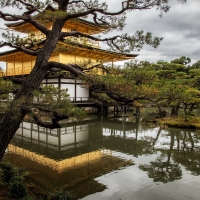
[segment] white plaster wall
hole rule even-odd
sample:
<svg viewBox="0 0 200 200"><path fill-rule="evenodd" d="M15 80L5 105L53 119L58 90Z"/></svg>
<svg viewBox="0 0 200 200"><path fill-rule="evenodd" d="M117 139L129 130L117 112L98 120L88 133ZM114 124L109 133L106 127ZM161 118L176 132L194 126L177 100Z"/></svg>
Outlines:
<svg viewBox="0 0 200 200"><path fill-rule="evenodd" d="M62 133L67 134L74 133L74 126L70 126L72 127L66 127L61 129L65 130L65 133L63 131Z"/></svg>
<svg viewBox="0 0 200 200"><path fill-rule="evenodd" d="M77 132L76 137L76 142L78 142L87 141L88 139L88 135L89 137L88 131L84 130L85 131Z"/></svg>
<svg viewBox="0 0 200 200"><path fill-rule="evenodd" d="M58 146L58 137L56 137L52 135L48 135L48 143L50 144L54 144L52 145Z"/></svg>
<svg viewBox="0 0 200 200"><path fill-rule="evenodd" d="M75 141L75 135L76 134L73 133L69 134L61 135L61 146L64 146L69 144L73 144Z"/></svg>
<svg viewBox="0 0 200 200"><path fill-rule="evenodd" d="M68 92L66 93L68 93L70 97L75 97L75 85L73 84L61 84L61 89L68 89Z"/></svg>
<svg viewBox="0 0 200 200"><path fill-rule="evenodd" d="M81 96L83 101L85 101L83 100L87 101L89 97L89 89L87 88L82 87L81 85L77 85L77 88L76 93L77 91L76 98L77 96L76 100L79 101L81 100Z"/></svg>
<svg viewBox="0 0 200 200"><path fill-rule="evenodd" d="M44 134L40 133L39 137L39 141L46 142L46 134Z"/></svg>
<svg viewBox="0 0 200 200"><path fill-rule="evenodd" d="M15 134L16 135L22 135L22 129L23 128L19 127Z"/></svg>
<svg viewBox="0 0 200 200"><path fill-rule="evenodd" d="M23 136L26 137L31 138L31 131L26 129L23 129Z"/></svg>
<svg viewBox="0 0 200 200"><path fill-rule="evenodd" d="M56 129L47 129L47 133L53 135L57 136L58 134L58 130Z"/></svg>
<svg viewBox="0 0 200 200"><path fill-rule="evenodd" d="M58 84L54 84L51 83L47 85L52 85L57 88L58 86Z"/></svg>
<svg viewBox="0 0 200 200"><path fill-rule="evenodd" d="M88 141L89 134L88 131L88 125L79 125L81 126L77 126L65 127L60 129L61 137L61 146L63 146L75 143L75 130L76 132L76 142L79 142ZM48 143L53 145L58 146L59 142L58 134L58 130L56 129L55 129L52 130L41 127L36 126L38 125L33 124L32 137L32 139L36 141L35 143L38 143L38 139L40 142L44 142L48 141ZM23 122L23 136L31 139L31 123ZM21 127L17 130L16 135L21 136L22 134L22 124ZM38 135L38 131L39 129L39 133Z"/></svg>
<svg viewBox="0 0 200 200"><path fill-rule="evenodd" d="M56 79L47 79L47 83L57 82L56 83L58 82L58 78L54 78Z"/></svg>
<svg viewBox="0 0 200 200"><path fill-rule="evenodd" d="M61 85L61 89L68 89L68 91L69 97L74 98L75 96L75 80L73 79L63 79L62 77L61 82L64 82L64 84L62 83ZM85 88L80 85L76 85L76 95L77 99L75 100L79 101L83 100L87 101L89 97L89 89L87 88ZM56 79L47 79L47 83L53 85L54 87L58 87L58 84L56 84L58 81L58 79L54 78ZM79 83L82 81L78 80L77 79L77 84L79 81ZM46 83L46 80L43 80L43 83ZM57 82L53 84L52 83L52 82ZM72 99L70 100L74 100L76 99ZM67 84L70 83L72 84ZM82 96L82 100L81 98Z"/></svg>
<svg viewBox="0 0 200 200"><path fill-rule="evenodd" d="M25 122L22 123L24 124L20 125L24 127L24 128L31 129L31 123Z"/></svg>
<svg viewBox="0 0 200 200"><path fill-rule="evenodd" d="M32 139L38 140L38 132L36 131L32 131Z"/></svg>
<svg viewBox="0 0 200 200"><path fill-rule="evenodd" d="M75 80L73 79L65 79L61 78L61 82L68 83L75 83Z"/></svg>

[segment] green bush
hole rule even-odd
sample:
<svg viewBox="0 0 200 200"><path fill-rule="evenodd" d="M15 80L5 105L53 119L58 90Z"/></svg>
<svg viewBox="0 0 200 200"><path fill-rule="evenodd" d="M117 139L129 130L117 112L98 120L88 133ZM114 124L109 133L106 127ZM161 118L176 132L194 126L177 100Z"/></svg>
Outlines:
<svg viewBox="0 0 200 200"><path fill-rule="evenodd" d="M71 200L75 199L75 196L71 195L69 192L61 190L62 191L58 191L52 194L51 195L50 200Z"/></svg>
<svg viewBox="0 0 200 200"><path fill-rule="evenodd" d="M27 189L23 182L21 181L13 180L15 181L10 182L8 189L8 193L10 197L19 198L25 197L28 193Z"/></svg>
<svg viewBox="0 0 200 200"><path fill-rule="evenodd" d="M28 171L27 173L24 168L20 167L13 167L12 168L11 163L7 162L0 162L0 168L2 172L0 175L1 175L2 181L7 182L5 183L9 183L13 177L17 177L19 178L20 176L23 181L24 177L24 176L28 175Z"/></svg>
<svg viewBox="0 0 200 200"><path fill-rule="evenodd" d="M1 168L0 169L0 187L6 186L4 185L6 184L3 180L3 172Z"/></svg>
<svg viewBox="0 0 200 200"><path fill-rule="evenodd" d="M1 179L4 184L6 183L8 186L8 195L11 197L17 198L21 198L26 196L28 192L26 187L24 183L24 176L27 175L27 174L23 168L19 168L13 167L12 168L11 163L7 162L0 162L0 173Z"/></svg>
<svg viewBox="0 0 200 200"><path fill-rule="evenodd" d="M23 182L24 181L24 177L19 175L16 175L12 177L9 182L12 182L10 183L15 182Z"/></svg>
<svg viewBox="0 0 200 200"><path fill-rule="evenodd" d="M20 200L36 200L36 198L32 196L28 196L30 195L24 197Z"/></svg>
<svg viewBox="0 0 200 200"><path fill-rule="evenodd" d="M0 167L2 171L2 179L3 181L8 183L12 177L14 177L17 173L17 171L13 168L12 167L10 163L6 162L0 162Z"/></svg>

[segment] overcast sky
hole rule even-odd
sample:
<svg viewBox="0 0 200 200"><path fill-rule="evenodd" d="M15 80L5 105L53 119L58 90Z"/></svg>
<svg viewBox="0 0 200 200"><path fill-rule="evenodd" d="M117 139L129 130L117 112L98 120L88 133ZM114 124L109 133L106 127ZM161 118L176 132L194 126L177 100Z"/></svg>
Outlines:
<svg viewBox="0 0 200 200"><path fill-rule="evenodd" d="M140 52L132 52L135 53L139 53L138 60L145 60L149 61L154 62L161 60L169 61L182 56L190 57L192 59L192 63L200 59L200 0L188 0L186 4L182 4L175 0L171 0L171 8L169 12L163 15L163 17L159 17L159 12L154 10L136 11L128 13L127 17L126 26L122 32L132 34L137 30L141 30L148 31L152 32L154 36L163 37L164 39L159 46L155 49L146 45ZM109 5L110 10L117 9L121 4L121 0L110 0L106 1ZM4 27L1 19L0 24L0 28ZM0 51L2 51L6 48L2 48Z"/></svg>
<svg viewBox="0 0 200 200"><path fill-rule="evenodd" d="M154 36L162 37L164 38L160 45L155 49L146 45L139 53L138 60L145 60L153 62L160 60L170 61L176 58L183 56L190 57L193 62L200 60L200 0L188 0L186 4L181 4L174 0L171 3L171 8L168 13L164 13L163 17L159 17L159 12L154 10L136 11L127 14L127 24L123 32L134 33L135 30L143 30L152 32ZM109 0L114 8L117 6L116 0Z"/></svg>

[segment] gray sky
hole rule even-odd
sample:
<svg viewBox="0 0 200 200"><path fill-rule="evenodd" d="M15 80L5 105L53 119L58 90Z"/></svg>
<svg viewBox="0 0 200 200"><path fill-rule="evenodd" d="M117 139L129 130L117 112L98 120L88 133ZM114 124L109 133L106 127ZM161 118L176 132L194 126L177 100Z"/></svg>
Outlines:
<svg viewBox="0 0 200 200"><path fill-rule="evenodd" d="M186 4L182 4L175 0L171 0L171 8L169 12L163 15L163 17L159 17L159 12L152 10L139 11L135 11L128 13L127 17L126 26L122 32L132 34L137 30L141 30L148 31L152 32L154 36L163 37L164 39L159 46L155 49L146 45L140 52L132 52L135 53L139 53L138 60L145 60L149 61L154 62L161 60L169 61L182 56L190 57L192 59L192 63L200 59L200 0L188 0ZM121 4L121 0L109 0L108 2L110 10L117 10ZM4 27L1 19L0 24L0 28ZM2 51L9 48L2 48L0 51Z"/></svg>
<svg viewBox="0 0 200 200"><path fill-rule="evenodd" d="M156 50L150 47L144 47L140 54L139 59L152 61L163 60L169 61L173 59L178 58L182 56L190 57L193 63L194 62L200 59L200 14L199 10L200 6L200 0L188 0L188 4L178 4L177 2L173 3L169 12L165 14L162 18L158 17L153 10L144 12L139 12L142 14L135 13L132 16L138 21L133 25L138 29L142 29L153 32L155 36L163 37L164 39L161 44ZM131 24L131 20L128 20L127 27L127 31L130 31Z"/></svg>
<svg viewBox="0 0 200 200"><path fill-rule="evenodd" d="M154 36L162 37L164 38L160 45L155 49L146 45L139 53L138 60L145 60L155 62L159 60L171 61L176 58L183 56L190 57L193 63L194 62L200 59L200 0L188 0L186 4L181 4L174 0L170 2L171 8L168 13L164 13L163 17L158 17L159 13L155 10L136 11L128 13L127 18L127 24L124 31L130 34L135 32L135 30L141 30L148 31L152 32ZM117 0L109 0L111 7L115 8L121 6L115 2Z"/></svg>

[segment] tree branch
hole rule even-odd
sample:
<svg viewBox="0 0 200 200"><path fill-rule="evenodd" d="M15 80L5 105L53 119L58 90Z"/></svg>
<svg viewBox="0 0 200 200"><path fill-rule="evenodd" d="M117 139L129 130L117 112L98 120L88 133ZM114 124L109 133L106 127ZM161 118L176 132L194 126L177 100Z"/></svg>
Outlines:
<svg viewBox="0 0 200 200"><path fill-rule="evenodd" d="M137 1L133 0L128 0L123 2L122 1L122 6L120 10L117 12L107 12L107 5L101 4L92 5L92 2L90 7L89 4L91 3L87 3L83 1L71 1L68 5L73 4L77 5L80 4L87 9L86 11L79 13L70 14L65 18L70 19L79 17L83 17L89 15L89 14L98 13L109 16L116 16L122 14L127 11L130 10L139 10L150 9L154 7L162 12L166 12L169 10L168 1L152 0ZM103 7L101 8L97 8L101 6Z"/></svg>
<svg viewBox="0 0 200 200"><path fill-rule="evenodd" d="M11 81L15 84L17 84L21 85L25 79L23 78L19 78L13 77L12 79L11 77Z"/></svg>
<svg viewBox="0 0 200 200"><path fill-rule="evenodd" d="M31 115L34 120L38 126L40 126L51 129L57 128L61 128L61 127L58 121L52 119L52 123L48 122L45 121L45 122L41 120L37 114L33 112L31 112Z"/></svg>
<svg viewBox="0 0 200 200"><path fill-rule="evenodd" d="M77 76L89 76L83 72L82 67L78 66L80 65L74 64L64 64L56 62L50 61L52 62L48 62L48 66L47 66L50 71L53 70L60 69L68 71L73 74Z"/></svg>
<svg viewBox="0 0 200 200"><path fill-rule="evenodd" d="M0 47L9 46L13 48L15 48L21 51L30 55L37 56L38 52L34 50L31 50L27 48L25 48L21 46L16 45L9 42L2 42L4 43L0 43Z"/></svg>
<svg viewBox="0 0 200 200"><path fill-rule="evenodd" d="M28 113L34 120L37 124L37 125L47 128L52 129L57 128L61 128L61 124L60 126L59 121L66 119L68 119L69 118L67 114L61 114L57 112L54 110L49 109L44 107L42 107L38 105L33 105L32 104L32 109L28 108L25 107L21 108L25 110L29 112ZM41 119L37 113L32 110L33 108L37 108L40 111L48 113L52 113L52 116L48 116L51 118L51 122L47 122L42 120Z"/></svg>
<svg viewBox="0 0 200 200"><path fill-rule="evenodd" d="M49 33L49 30L44 26L40 23L32 18L32 16L28 13L26 13L26 12L21 15L17 15L5 13L4 14L1 10L0 12L0 18L1 18L6 21L21 21L21 20L25 22L27 22L31 24L37 29L39 30L46 35Z"/></svg>
<svg viewBox="0 0 200 200"><path fill-rule="evenodd" d="M159 45L163 38L153 37L151 32L144 33L144 31L140 30L142 31L136 31L134 35L130 36L127 34L117 35L113 37L107 38L101 38L85 34L77 31L65 32L60 33L60 40L64 40L66 36L67 37L74 37L79 38L81 37L93 40L94 41L106 42L107 44L112 50L122 52L127 52L129 53L130 51L137 50L139 51L145 44L149 45L155 48ZM66 38L66 42L68 41Z"/></svg>

